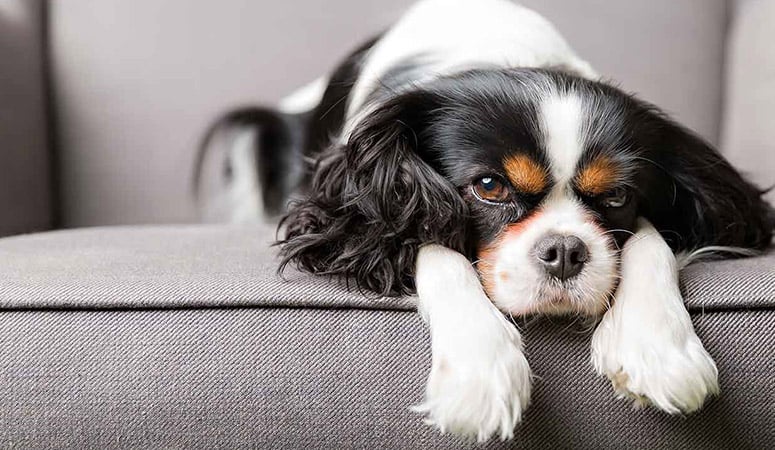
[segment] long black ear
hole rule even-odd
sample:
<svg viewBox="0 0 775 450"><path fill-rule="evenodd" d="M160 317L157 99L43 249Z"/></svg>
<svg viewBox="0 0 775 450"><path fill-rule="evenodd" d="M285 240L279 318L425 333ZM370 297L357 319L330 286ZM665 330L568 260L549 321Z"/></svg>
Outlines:
<svg viewBox="0 0 775 450"><path fill-rule="evenodd" d="M691 250L706 246L727 246L754 249L764 249L771 243L775 218L772 207L762 199L763 192L743 178L712 146L690 131L677 124L658 112L651 110L645 127L647 152L644 159L652 165L652 177L649 181L649 193L640 200L645 203L646 216L661 232L675 250Z"/></svg>
<svg viewBox="0 0 775 450"><path fill-rule="evenodd" d="M414 293L413 275L415 259L419 246L426 243L437 243L459 251L465 251L466 206L457 190L420 156L423 115L429 104L418 94L407 94L391 100L373 111L359 123L346 144L335 144L322 154L315 167L308 197L292 206L283 223L286 227L285 240L281 241L282 268L293 262L301 269L318 274L340 275L356 282L359 288L390 296Z"/></svg>

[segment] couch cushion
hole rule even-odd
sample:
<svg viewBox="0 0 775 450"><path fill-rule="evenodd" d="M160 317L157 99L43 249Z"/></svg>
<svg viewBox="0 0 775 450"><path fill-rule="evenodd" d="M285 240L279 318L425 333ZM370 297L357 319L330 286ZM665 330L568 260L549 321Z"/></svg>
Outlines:
<svg viewBox="0 0 775 450"><path fill-rule="evenodd" d="M312 276L290 269L281 278L277 273L276 249L269 246L274 236L274 227L268 226L191 225L175 226L96 228L50 232L0 239L0 308L61 308L76 309L277 306L341 308L345 307L411 310L415 306L412 298L386 299L347 290L341 281ZM775 307L775 251L765 256L740 260L696 263L685 270L682 279L687 304L691 310L766 307Z"/></svg>

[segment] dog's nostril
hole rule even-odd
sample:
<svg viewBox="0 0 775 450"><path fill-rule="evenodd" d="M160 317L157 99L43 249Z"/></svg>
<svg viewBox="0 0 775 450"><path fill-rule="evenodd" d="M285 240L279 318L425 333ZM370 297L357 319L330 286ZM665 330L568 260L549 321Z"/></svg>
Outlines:
<svg viewBox="0 0 775 450"><path fill-rule="evenodd" d="M585 261L584 257L578 252L572 252L569 259L571 263L576 264L581 263Z"/></svg>
<svg viewBox="0 0 775 450"><path fill-rule="evenodd" d="M577 236L568 236L564 238L564 243L568 257L568 261L573 264L583 264L588 258L587 246Z"/></svg>
<svg viewBox="0 0 775 450"><path fill-rule="evenodd" d="M566 236L555 234L546 236L538 242L534 249L535 255L539 262L547 272L554 277L563 281L577 275L582 269L589 256L587 247L581 239L575 236Z"/></svg>
<svg viewBox="0 0 775 450"><path fill-rule="evenodd" d="M539 255L539 259L540 258L545 261L552 261L557 259L557 250L554 248L552 248L547 251L547 253L543 255Z"/></svg>
<svg viewBox="0 0 775 450"><path fill-rule="evenodd" d="M551 235L543 238L537 243L534 249L535 256L545 264L553 264L559 262L563 259L561 252L563 252L563 236L557 235Z"/></svg>

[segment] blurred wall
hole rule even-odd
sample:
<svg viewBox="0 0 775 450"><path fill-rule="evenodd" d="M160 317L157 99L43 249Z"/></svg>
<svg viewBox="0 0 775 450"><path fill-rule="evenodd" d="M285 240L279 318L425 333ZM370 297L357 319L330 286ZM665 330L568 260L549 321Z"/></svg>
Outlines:
<svg viewBox="0 0 775 450"><path fill-rule="evenodd" d="M198 1L182 0L58 0L51 2L52 45L61 172L61 189L65 226L81 225L195 221L197 215L188 189L194 149L205 127L221 112L235 106L252 103L272 104L292 89L331 69L344 54L368 37L386 28L411 1L407 0L300 0L284 2L245 0ZM726 9L724 0L532 0L523 2L551 19L581 56L591 62L602 74L659 106L713 142L717 141L720 115Z"/></svg>
<svg viewBox="0 0 775 450"><path fill-rule="evenodd" d="M721 144L727 157L763 189L775 187L775 45L775 0L738 0L734 2L735 12L729 31L725 84L725 105ZM766 196L771 203L775 206L775 188Z"/></svg>

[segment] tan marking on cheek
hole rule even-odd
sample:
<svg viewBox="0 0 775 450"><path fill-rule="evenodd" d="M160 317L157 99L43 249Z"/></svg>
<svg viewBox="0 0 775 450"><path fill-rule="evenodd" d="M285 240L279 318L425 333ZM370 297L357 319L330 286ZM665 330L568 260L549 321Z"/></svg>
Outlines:
<svg viewBox="0 0 775 450"><path fill-rule="evenodd" d="M534 194L540 193L546 188L548 176L544 168L529 157L523 154L505 157L503 165L509 180L515 188L522 192Z"/></svg>
<svg viewBox="0 0 775 450"><path fill-rule="evenodd" d="M599 195L608 191L614 187L618 178L618 169L615 163L606 157L601 157L596 159L582 169L576 177L576 186L582 192L589 195Z"/></svg>
<svg viewBox="0 0 775 450"><path fill-rule="evenodd" d="M481 247L477 254L477 267L483 287L488 296L492 296L495 286L499 282L504 283L509 281L508 273L504 272L495 273L495 267L498 249L506 242L519 236L525 229L528 225L539 217L541 213L534 213L520 222L508 225L504 229L494 241L487 245Z"/></svg>

